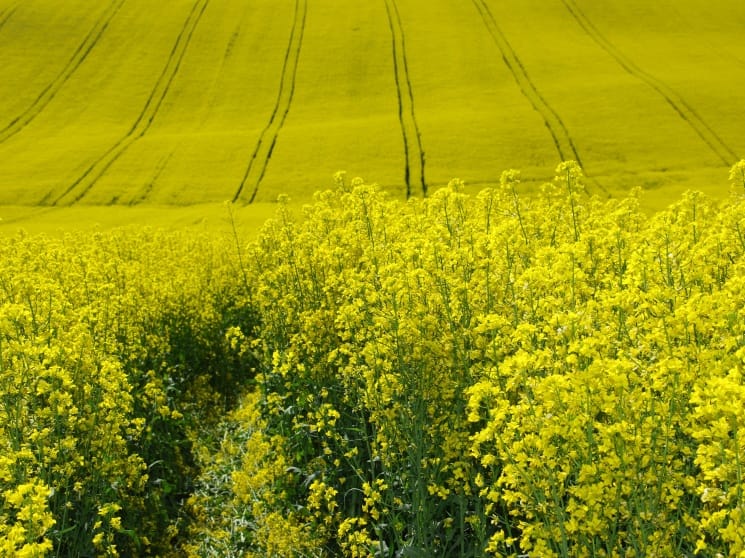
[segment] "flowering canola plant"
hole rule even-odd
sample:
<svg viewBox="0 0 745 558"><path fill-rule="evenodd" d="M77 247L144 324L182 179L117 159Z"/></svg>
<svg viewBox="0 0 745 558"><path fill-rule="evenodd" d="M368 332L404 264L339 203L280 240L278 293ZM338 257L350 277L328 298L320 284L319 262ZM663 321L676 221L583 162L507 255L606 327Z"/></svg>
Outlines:
<svg viewBox="0 0 745 558"><path fill-rule="evenodd" d="M350 557L485 556L540 557L745 556L745 160L731 168L732 195L722 204L692 191L664 211L648 216L642 210L638 189L623 199L602 202L585 194L581 167L570 161L557 166L555 180L534 195L521 194L518 171L503 172L499 185L469 196L458 179L425 199L393 200L375 186L338 174L336 190L318 193L296 221L285 202L251 245L209 234L124 231L52 238L18 235L0 244L0 551L3 556L346 556Z"/></svg>
<svg viewBox="0 0 745 558"><path fill-rule="evenodd" d="M200 427L218 419L246 366L239 366L226 334L242 324L230 311L241 291L230 254L219 240L199 235L140 231L120 231L58 238L15 236L0 243L0 498L0 555L5 556L98 556L169 555L178 546L184 526L179 512L197 471L191 447Z"/></svg>
<svg viewBox="0 0 745 558"><path fill-rule="evenodd" d="M198 483L202 501L192 500L195 509L205 511L204 495L217 494L248 527L222 530L240 552L292 556L572 556L745 556L745 203L742 161L732 169L733 192L727 203L716 203L693 191L662 212L648 217L641 209L638 189L624 199L602 202L585 194L581 168L572 161L559 164L554 182L545 185L540 195L519 195L519 172L503 172L499 186L469 196L457 180L424 200L394 201L374 186L338 175L337 190L319 193L297 223L282 206L247 253L250 304L262 323L241 342L258 363L255 394L243 403L258 417L237 428L252 449L248 459L231 459L230 476L210 467ZM215 454L225 463L240 436L228 434ZM209 524L195 535L202 543L193 555L209 555ZM270 546L261 531L281 524ZM292 544L305 529L302 547Z"/></svg>

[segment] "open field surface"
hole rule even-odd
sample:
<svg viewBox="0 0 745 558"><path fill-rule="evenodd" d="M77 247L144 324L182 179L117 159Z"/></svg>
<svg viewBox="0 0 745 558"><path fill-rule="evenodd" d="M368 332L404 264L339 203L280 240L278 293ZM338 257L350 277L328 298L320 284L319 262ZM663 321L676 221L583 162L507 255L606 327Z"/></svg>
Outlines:
<svg viewBox="0 0 745 558"><path fill-rule="evenodd" d="M638 185L649 190L648 206L660 209L690 186L718 196L725 171L745 152L744 117L737 93L745 84L745 44L740 36L745 20L745 4L736 0L721 0L705 9L696 1L482 0L443 1L389 0L359 3L330 0L183 0L156 5L145 0L112 0L95 4L74 0L63 5L49 0L0 1L0 205L117 206L273 202L282 191L301 201L330 184L338 169L373 180L398 195L421 195L457 176L476 188L494 183L505 168L521 168L526 189L547 179L558 160L577 159L586 171L590 191L602 196L621 194Z"/></svg>
<svg viewBox="0 0 745 558"><path fill-rule="evenodd" d="M91 206L79 204L71 207L0 206L0 236L10 237L22 230L30 234L43 234L58 236L71 231L90 231L123 228L150 227L169 230L190 229L232 234L233 224L239 229L242 237L253 238L267 219L275 214L278 205L258 202L244 206L227 206L223 203L198 204L183 206L148 204L126 207L118 205L108 206ZM296 214L300 214L301 208L293 206L292 211Z"/></svg>

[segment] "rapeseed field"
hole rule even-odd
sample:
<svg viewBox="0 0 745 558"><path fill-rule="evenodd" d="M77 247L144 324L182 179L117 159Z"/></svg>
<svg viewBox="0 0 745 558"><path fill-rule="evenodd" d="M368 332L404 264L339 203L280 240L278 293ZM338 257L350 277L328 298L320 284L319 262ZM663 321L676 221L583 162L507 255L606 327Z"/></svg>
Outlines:
<svg viewBox="0 0 745 558"><path fill-rule="evenodd" d="M255 386L223 425L221 446L204 461L201 475L187 504L195 518L188 547L191 555L304 556L745 556L743 509L744 330L745 160L731 168L731 196L721 204L693 191L661 213L648 217L640 208L639 189L622 200L608 201L586 196L583 172L575 162L561 163L539 198L518 196L519 172L503 172L499 186L468 196L457 179L425 200L395 201L376 187L338 175L338 190L319 193L301 221L292 221L282 210L247 251L249 299L262 324L235 338L235 349L256 359Z"/></svg>
<svg viewBox="0 0 745 558"><path fill-rule="evenodd" d="M745 153L742 107L737 94L745 85L744 6L740 0L719 0L710 8L695 0L463 0L377 0L373 2L341 2L334 0L189 0L155 4L149 0L55 1L0 1L0 205L46 207L176 205L273 203L281 192L307 203L316 190L331 187L331 175L340 169L376 179L382 188L401 197L423 195L446 185L455 175L465 181L471 194L497 181L503 168L521 168L526 189L538 189L559 160L576 160L586 172L588 189L602 196L622 196L634 184L650 192L645 204L661 210L689 188L724 197L720 176Z"/></svg>
<svg viewBox="0 0 745 558"><path fill-rule="evenodd" d="M338 173L336 189L317 193L300 218L293 217L285 199L254 241L190 230L165 232L140 228L51 236L17 234L0 245L0 548L6 556L732 556L744 556L743 497L745 329L745 160L731 167L729 198L721 202L691 191L663 212L644 213L639 188L617 201L587 196L582 169L573 160L561 164L538 196L519 196L520 172L504 171L499 184L471 196L458 179L424 199L396 200L374 185Z"/></svg>
<svg viewBox="0 0 745 558"><path fill-rule="evenodd" d="M745 4L740 0L601 0L382 0L358 2L326 0L65 0L0 0L0 557L35 557L572 558L576 557L745 558L745 119L738 93L745 85Z"/></svg>
<svg viewBox="0 0 745 558"><path fill-rule="evenodd" d="M197 471L191 446L199 431L218 419L234 398L234 388L248 372L229 348L224 322L248 328L242 320L249 316L231 317L238 300L231 261L221 245L200 236L142 232L68 235L62 238L18 235L0 243L0 544L2 556L127 556L168 554L180 530L179 510Z"/></svg>

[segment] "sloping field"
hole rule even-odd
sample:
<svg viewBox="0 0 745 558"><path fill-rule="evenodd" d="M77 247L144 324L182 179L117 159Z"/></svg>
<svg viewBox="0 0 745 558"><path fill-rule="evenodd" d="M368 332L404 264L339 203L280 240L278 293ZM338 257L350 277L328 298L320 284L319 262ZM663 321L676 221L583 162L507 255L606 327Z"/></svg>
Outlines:
<svg viewBox="0 0 745 558"><path fill-rule="evenodd" d="M716 194L729 166L745 154L744 115L738 93L745 85L745 3L725 0L704 7L698 1L584 0L382 0L358 3L329 0L175 0L164 4L138 0L78 1L0 0L0 204L63 207L73 205L205 204L230 200L241 203L272 202L281 191L301 200L330 185L337 169L364 176L401 195L422 195L457 176L476 187L494 183L504 168L520 168L527 183L549 179L558 160L577 159L587 171L589 191L606 196L640 185L650 190L650 205L663 205L690 186Z"/></svg>

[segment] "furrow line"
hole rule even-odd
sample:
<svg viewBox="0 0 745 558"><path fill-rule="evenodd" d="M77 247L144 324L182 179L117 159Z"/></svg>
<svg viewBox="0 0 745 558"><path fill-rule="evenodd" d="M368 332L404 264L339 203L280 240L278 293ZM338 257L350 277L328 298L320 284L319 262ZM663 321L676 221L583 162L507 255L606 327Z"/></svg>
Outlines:
<svg viewBox="0 0 745 558"><path fill-rule="evenodd" d="M0 30L4 26L16 10L18 6L18 1L10 6L0 11Z"/></svg>
<svg viewBox="0 0 745 558"><path fill-rule="evenodd" d="M96 183L108 170L126 151L131 145L146 134L157 116L162 104L165 99L178 72L193 35L208 5L210 0L196 0L169 54L167 61L148 98L140 113L129 131L90 165L86 169L65 191L51 202L52 205L58 205L65 200L69 205L79 202L89 193ZM40 203L49 203L50 193Z"/></svg>
<svg viewBox="0 0 745 558"><path fill-rule="evenodd" d="M606 195L610 196L609 190L596 179L587 173L575 143L567 127L555 109L549 104L535 84L515 51L498 24L490 8L484 0L472 0L494 42L500 51L504 62L522 93L542 118L551 136L560 160L565 161L569 159L575 160L585 171L585 175L589 181Z"/></svg>
<svg viewBox="0 0 745 558"><path fill-rule="evenodd" d="M537 88L527 72L524 66L499 26L490 9L484 0L472 0L495 44L501 52L503 60L523 94L542 118L551 135L554 144L561 160L574 159L581 165L581 159L572 139L565 125L554 109L547 102Z"/></svg>
<svg viewBox="0 0 745 558"><path fill-rule="evenodd" d="M108 27L111 21L124 4L125 0L115 0L102 15L88 33L84 39L78 46L70 59L60 73L43 89L32 103L20 114L14 117L4 128L0 129L0 143L4 142L21 131L36 118L55 97L59 91L83 63L96 45Z"/></svg>
<svg viewBox="0 0 745 558"><path fill-rule="evenodd" d="M299 63L305 29L307 12L307 0L296 0L292 25L280 77L279 87L274 107L267 122L258 139L244 174L233 198L234 203L240 200L250 188L250 196L247 203L254 203L278 139L280 132L289 113L294 95L297 70Z"/></svg>
<svg viewBox="0 0 745 558"><path fill-rule="evenodd" d="M146 200L154 188L156 183L172 158L174 151L172 151L165 157L163 157L157 165L154 173L152 177L141 191L127 203L131 206L141 204Z"/></svg>
<svg viewBox="0 0 745 558"><path fill-rule="evenodd" d="M605 51L630 75L646 84L661 96L722 162L725 166L731 166L738 158L736 152L725 143L721 138L711 127L681 95L662 81L639 67L606 38L573 0L561 0L564 5L586 34Z"/></svg>
<svg viewBox="0 0 745 558"><path fill-rule="evenodd" d="M418 182L422 195L426 197L428 193L428 189L425 176L425 155L422 145L421 135L416 116L413 89L409 72L404 29L398 8L395 0L385 0L385 4L391 36L394 76L397 91L398 109L398 116L403 137L405 162L404 175L407 199L412 195L412 182Z"/></svg>

